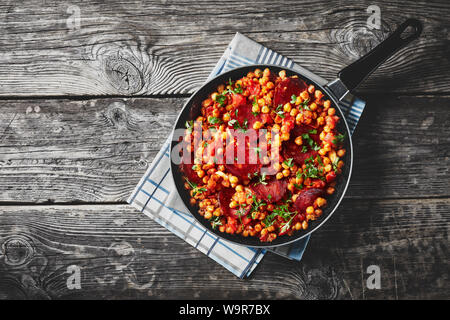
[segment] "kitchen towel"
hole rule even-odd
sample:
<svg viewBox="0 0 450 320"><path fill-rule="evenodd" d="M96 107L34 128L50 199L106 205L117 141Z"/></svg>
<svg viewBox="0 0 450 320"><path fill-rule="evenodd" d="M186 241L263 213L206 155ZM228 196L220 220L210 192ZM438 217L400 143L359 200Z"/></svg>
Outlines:
<svg viewBox="0 0 450 320"><path fill-rule="evenodd" d="M247 247L234 244L218 237L200 225L189 212L178 195L170 173L170 150L171 136L165 142L162 148L153 161L129 198L128 203L154 220L220 264L240 278L248 277L260 262L267 251L271 251L287 258L300 261L308 242L309 236L289 245L266 249ZM278 65L295 70L314 80L321 85L325 85L327 81L296 64L291 60L269 49L241 34L237 33L221 58L209 76L209 79L219 74L240 66L256 64L271 64ZM365 107L365 102L349 94L341 102L340 106L346 117L351 132L352 134Z"/></svg>

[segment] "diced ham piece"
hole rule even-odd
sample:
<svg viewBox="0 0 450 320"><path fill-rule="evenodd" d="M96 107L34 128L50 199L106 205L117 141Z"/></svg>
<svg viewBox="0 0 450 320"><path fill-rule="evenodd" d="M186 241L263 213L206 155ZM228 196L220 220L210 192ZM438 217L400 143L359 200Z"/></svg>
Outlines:
<svg viewBox="0 0 450 320"><path fill-rule="evenodd" d="M291 77L285 79L278 83L275 89L273 101L274 107L276 107L279 105L283 105L291 101L292 94L298 96L302 92L307 89L306 83L298 78L289 78Z"/></svg>
<svg viewBox="0 0 450 320"><path fill-rule="evenodd" d="M254 183L251 188L256 194L258 198L265 201L269 203L273 203L278 201L283 198L287 191L287 182L284 180L272 180L267 182L267 184L258 183Z"/></svg>
<svg viewBox="0 0 450 320"><path fill-rule="evenodd" d="M238 209L229 207L232 197L235 193L235 190L231 188L223 188L218 194L218 199L222 212L225 216L230 217L234 219L239 218ZM241 220L245 218L247 213L250 211L251 207L252 206L248 205L242 210L241 216ZM248 219L245 219L246 222L249 222Z"/></svg>
<svg viewBox="0 0 450 320"><path fill-rule="evenodd" d="M202 179L198 177L197 173L192 169L193 163L189 164L181 163L180 167L181 171L186 177L189 181L194 183L198 184L202 183Z"/></svg>
<svg viewBox="0 0 450 320"><path fill-rule="evenodd" d="M312 206L315 200L324 193L324 189L314 188L309 188L311 189L306 189L301 191L293 205L295 209L296 209L298 213L303 213L307 210L305 209L309 206Z"/></svg>

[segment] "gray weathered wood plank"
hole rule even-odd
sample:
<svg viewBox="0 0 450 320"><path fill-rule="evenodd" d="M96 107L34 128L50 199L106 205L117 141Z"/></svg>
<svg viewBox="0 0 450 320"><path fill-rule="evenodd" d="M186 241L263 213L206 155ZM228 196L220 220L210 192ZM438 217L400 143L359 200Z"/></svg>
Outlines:
<svg viewBox="0 0 450 320"><path fill-rule="evenodd" d="M110 202L123 201L127 198L168 135L185 99L133 98L134 99L58 100L0 101L0 196L0 201L36 203L51 202ZM413 198L449 196L449 117L448 109L450 101L449 97L430 97L426 96L398 97L373 95L367 96L368 105L354 136L355 148L355 165L348 197L357 198Z"/></svg>
<svg viewBox="0 0 450 320"><path fill-rule="evenodd" d="M0 206L0 298L159 298L233 298L268 299L281 298L304 299L378 299L435 298L448 299L449 278L444 271L448 264L449 198L421 200L345 200L336 215L321 229L314 233L303 259L299 264L269 253L248 280L240 280L204 255L128 205L34 206ZM370 290L366 288L367 268L372 264L381 268L381 290ZM66 285L69 274L66 269L72 264L81 268L81 290L69 290Z"/></svg>
<svg viewBox="0 0 450 320"><path fill-rule="evenodd" d="M367 28L366 22L370 14L366 10L374 2L369 0L334 1L281 1L257 0L219 5L214 1L134 1L116 0L107 2L74 0L69 3L54 0L16 2L11 0L0 3L0 96L123 95L190 94L202 84L236 32L240 32L289 57L326 79L332 80L339 70L361 56L387 36L396 26L408 17L419 17L425 25L422 37L383 65L362 87L361 91L400 92L450 92L450 65L448 50L448 35L450 7L448 1L377 1L381 11L381 30ZM79 13L79 29L75 19Z"/></svg>

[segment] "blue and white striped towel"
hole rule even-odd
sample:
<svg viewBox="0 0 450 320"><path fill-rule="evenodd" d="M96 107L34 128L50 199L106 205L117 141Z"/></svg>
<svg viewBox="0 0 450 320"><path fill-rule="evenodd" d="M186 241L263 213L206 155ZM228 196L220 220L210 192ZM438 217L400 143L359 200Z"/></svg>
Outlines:
<svg viewBox="0 0 450 320"><path fill-rule="evenodd" d="M237 276L243 278L249 276L259 263L267 251L271 251L275 253L294 260L301 260L304 251L308 242L309 236L292 244L266 250L237 245L217 237L199 224L189 212L177 194L175 186L170 173L170 147L171 137L169 137L134 190L128 201L131 205L151 218L202 252L222 265ZM314 80L321 85L325 85L327 81L317 76L283 56L242 35L237 33L220 60L208 78L210 78L236 67L252 64L275 64L296 70ZM365 102L352 96L348 95L340 105L346 116L352 134L364 108Z"/></svg>

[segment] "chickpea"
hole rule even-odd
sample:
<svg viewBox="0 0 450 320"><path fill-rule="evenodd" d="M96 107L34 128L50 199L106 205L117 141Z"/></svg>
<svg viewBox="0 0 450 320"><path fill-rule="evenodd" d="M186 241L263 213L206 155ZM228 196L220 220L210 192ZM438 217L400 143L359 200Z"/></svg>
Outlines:
<svg viewBox="0 0 450 320"><path fill-rule="evenodd" d="M263 77L259 79L259 81L260 85L264 86L268 81L268 77L263 76ZM267 92L265 87L264 89L263 87L262 92L263 93Z"/></svg>
<svg viewBox="0 0 450 320"><path fill-rule="evenodd" d="M295 103L297 106L301 104L303 101L302 97L301 96L297 96L296 99Z"/></svg>
<svg viewBox="0 0 450 320"><path fill-rule="evenodd" d="M312 206L308 206L306 209L306 213L310 215L314 213L314 207Z"/></svg>
<svg viewBox="0 0 450 320"><path fill-rule="evenodd" d="M274 87L274 83L270 81L268 83L267 81L266 87L269 89L273 89Z"/></svg>
<svg viewBox="0 0 450 320"><path fill-rule="evenodd" d="M289 183L288 186L288 190L291 190L289 191L294 192L294 189L295 187L293 183Z"/></svg>
<svg viewBox="0 0 450 320"><path fill-rule="evenodd" d="M269 113L269 107L265 105L265 106L262 107L261 110L262 113Z"/></svg>
<svg viewBox="0 0 450 320"><path fill-rule="evenodd" d="M229 179L230 183L232 184L236 184L238 182L238 178L235 176L231 176Z"/></svg>
<svg viewBox="0 0 450 320"><path fill-rule="evenodd" d="M317 209L314 211L314 215L317 217L321 216L323 212L321 209Z"/></svg>
<svg viewBox="0 0 450 320"><path fill-rule="evenodd" d="M317 110L318 107L316 103L314 103L314 102L309 105L310 110L314 111Z"/></svg>
<svg viewBox="0 0 450 320"><path fill-rule="evenodd" d="M232 209L237 207L238 205L238 203L237 202L233 200L233 201L230 202L229 207L232 208Z"/></svg>
<svg viewBox="0 0 450 320"><path fill-rule="evenodd" d="M206 220L207 218L208 220L212 218L212 213L210 212L206 212L204 216Z"/></svg>
<svg viewBox="0 0 450 320"><path fill-rule="evenodd" d="M302 137L300 136L299 136L295 139L295 143L298 145L302 145L303 143Z"/></svg>
<svg viewBox="0 0 450 320"><path fill-rule="evenodd" d="M267 68L265 68L263 72L263 76L268 77L269 77L270 73L271 73L269 69Z"/></svg>
<svg viewBox="0 0 450 320"><path fill-rule="evenodd" d="M232 234L233 233L233 229L229 226L230 227L226 227L226 233Z"/></svg>
<svg viewBox="0 0 450 320"><path fill-rule="evenodd" d="M280 126L278 124L274 124L272 128L272 131L276 132L280 132Z"/></svg>
<svg viewBox="0 0 450 320"><path fill-rule="evenodd" d="M337 165L338 169L340 169L344 166L344 162L342 160L340 161L339 161Z"/></svg>
<svg viewBox="0 0 450 320"><path fill-rule="evenodd" d="M284 177L288 177L290 174L290 170L286 169L285 168L282 172L282 173Z"/></svg>
<svg viewBox="0 0 450 320"><path fill-rule="evenodd" d="M296 231L297 230L300 230L302 228L302 224L299 222L297 222L294 227Z"/></svg>
<svg viewBox="0 0 450 320"><path fill-rule="evenodd" d="M291 115L289 116L295 117L298 113L299 112L298 109L294 108L292 108L292 109L289 114Z"/></svg>
<svg viewBox="0 0 450 320"><path fill-rule="evenodd" d="M263 74L263 72L259 69L255 69L254 72L255 77L260 78Z"/></svg>
<svg viewBox="0 0 450 320"><path fill-rule="evenodd" d="M286 76L286 71L285 70L281 70L279 73L279 75L283 80Z"/></svg>
<svg viewBox="0 0 450 320"><path fill-rule="evenodd" d="M276 174L276 179L278 179L278 180L283 178L284 174L283 176L283 173L279 172Z"/></svg>
<svg viewBox="0 0 450 320"><path fill-rule="evenodd" d="M237 192L243 192L244 191L244 187L242 185L238 185L238 187L237 185L235 189L236 191Z"/></svg>
<svg viewBox="0 0 450 320"><path fill-rule="evenodd" d="M314 93L315 89L314 85L309 85L308 89L307 89L310 94Z"/></svg>
<svg viewBox="0 0 450 320"><path fill-rule="evenodd" d="M262 228L261 223L260 225L259 223L255 225L254 229L256 232L260 232Z"/></svg>
<svg viewBox="0 0 450 320"><path fill-rule="evenodd" d="M226 228L225 230L225 225L224 227L223 225L219 227L219 231L221 232L225 232Z"/></svg>
<svg viewBox="0 0 450 320"><path fill-rule="evenodd" d="M331 101L329 100L325 100L323 104L325 110L327 110L331 105Z"/></svg>
<svg viewBox="0 0 450 320"><path fill-rule="evenodd" d="M218 208L214 210L213 215L216 216L220 216L222 213L221 208Z"/></svg>
<svg viewBox="0 0 450 320"><path fill-rule="evenodd" d="M261 230L261 236L265 236L268 232L267 228L265 228Z"/></svg>
<svg viewBox="0 0 450 320"><path fill-rule="evenodd" d="M315 98L319 100L320 99L323 97L323 93L319 90L316 90L315 93Z"/></svg>
<svg viewBox="0 0 450 320"><path fill-rule="evenodd" d="M345 149L340 149L339 151L338 149L337 156L339 157L343 157L345 155L346 151Z"/></svg>
<svg viewBox="0 0 450 320"><path fill-rule="evenodd" d="M327 164L324 169L325 169L326 172L330 172L332 169L332 165L331 164Z"/></svg>
<svg viewBox="0 0 450 320"><path fill-rule="evenodd" d="M330 195L334 193L335 192L335 188L333 187L328 187L326 191L328 195L329 194Z"/></svg>
<svg viewBox="0 0 450 320"><path fill-rule="evenodd" d="M257 130L261 128L263 125L260 121L256 121L253 125L253 129Z"/></svg>
<svg viewBox="0 0 450 320"><path fill-rule="evenodd" d="M217 87L217 91L220 93L222 93L224 91L225 87L223 84L221 84Z"/></svg>
<svg viewBox="0 0 450 320"><path fill-rule="evenodd" d="M257 113L261 112L260 111L260 106L258 104L254 104L252 107L252 112Z"/></svg>
<svg viewBox="0 0 450 320"><path fill-rule="evenodd" d="M327 152L326 150L322 148L323 149L321 149L318 151L319 155L324 156L328 153Z"/></svg>
<svg viewBox="0 0 450 320"><path fill-rule="evenodd" d="M199 170L198 172L197 170L197 174L199 178L203 178L205 174L206 173L202 170Z"/></svg>
<svg viewBox="0 0 450 320"><path fill-rule="evenodd" d="M327 112L329 116L331 116L335 115L336 111L336 109L334 108L329 108Z"/></svg>
<svg viewBox="0 0 450 320"><path fill-rule="evenodd" d="M304 229L305 231L308 227L308 223L305 219L302 224L303 231Z"/></svg>
<svg viewBox="0 0 450 320"><path fill-rule="evenodd" d="M284 113L285 112L290 112L292 108L291 104L289 102L287 103L283 106Z"/></svg>
<svg viewBox="0 0 450 320"><path fill-rule="evenodd" d="M305 100L309 99L309 95L307 91L303 91L300 95L300 97L304 100Z"/></svg>
<svg viewBox="0 0 450 320"><path fill-rule="evenodd" d="M248 237L249 233L249 231L248 230L244 230L242 234L244 237Z"/></svg>
<svg viewBox="0 0 450 320"><path fill-rule="evenodd" d="M326 205L327 201L327 200L321 197L318 197L315 201L315 202L318 207L322 207Z"/></svg>

